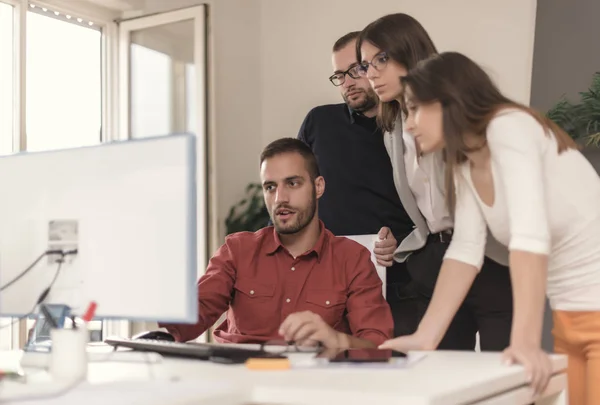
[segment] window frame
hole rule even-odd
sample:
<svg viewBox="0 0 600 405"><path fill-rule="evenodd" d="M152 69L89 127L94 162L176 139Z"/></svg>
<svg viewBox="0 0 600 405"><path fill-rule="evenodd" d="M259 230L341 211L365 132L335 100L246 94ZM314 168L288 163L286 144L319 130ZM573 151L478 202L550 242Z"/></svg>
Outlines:
<svg viewBox="0 0 600 405"><path fill-rule="evenodd" d="M93 22L101 31L101 110L102 118L101 139L102 143L126 139L121 132L124 122L129 122L129 117L123 117L128 111L128 103L121 104L122 98L120 75L122 69L119 52L123 52L120 24L126 21L120 12L112 12L91 3L75 2L68 0L0 0L0 2L13 6L14 75L13 142L13 152L27 151L26 124L26 36L27 13L31 4ZM196 40L202 42L204 47L198 58L202 64L196 67L202 74L197 77L197 109L204 122L197 121L195 125L204 127L206 141L204 177L207 181L207 195L205 196L206 222L205 227L207 248L205 255L216 248L219 227L216 212L216 172L209 169L214 161L216 153L215 144L214 87L209 84L214 82L214 68L211 64L213 49L213 36L208 27L210 19L207 4L189 7L205 10L197 16L203 18L204 29L195 33ZM102 320L102 339L112 335L129 336L136 331L136 324L125 320ZM24 346L27 336L26 320L22 320L9 327L0 329L0 336L11 336L8 349L18 349ZM162 12L152 16L158 21L189 12L184 9ZM199 263L199 274L203 273L207 260L205 256ZM129 19L128 23L135 19Z"/></svg>
<svg viewBox="0 0 600 405"><path fill-rule="evenodd" d="M213 79L209 66L210 36L207 31L209 23L207 4L200 4L178 9L120 20L119 31L118 59L119 89L119 114L118 125L122 140L131 139L131 112L130 49L132 32L177 22L193 20L195 26L194 31L193 56L196 81L195 98L196 122L197 134L203 133L206 142L197 144L197 161L206 163L197 167L197 179L206 179L206 190L199 190L197 198L199 211L198 218L198 241L206 241L202 247L199 243L198 260L198 277L204 274L207 263L212 232L218 229L212 222L216 222L216 215L212 215L211 208L216 207L209 195L213 190L214 172L210 173L209 167L214 157L212 148L214 132L210 116L211 95L208 88ZM172 96L171 100L173 113L171 117L172 123L185 127L185 123L177 115L179 105L187 102ZM154 328L155 322L130 322L128 333L135 334L145 330L152 324ZM176 72L185 72L185 65L174 62L172 68L174 73L173 77L172 90L179 87L183 84L178 80ZM207 331L195 340L202 342L210 340L210 333Z"/></svg>
<svg viewBox="0 0 600 405"><path fill-rule="evenodd" d="M100 142L108 142L117 139L118 123L118 72L118 25L116 21L119 15L115 13L102 12L91 4L81 5L63 0L45 1L13 0L0 0L0 2L13 6L13 47L14 51L13 68L14 77L13 92L14 107L13 112L13 152L22 152L27 150L26 124L26 67L27 13L30 9L31 4L37 7L49 9L63 14L69 14L87 21L92 21L101 32L101 73L102 77L101 102L102 125ZM10 336L10 343L0 348L7 348L12 350L22 348L26 342L27 336L27 320L23 319L0 330L0 336ZM123 321L103 321L102 328L103 338L109 334L129 334L129 322Z"/></svg>

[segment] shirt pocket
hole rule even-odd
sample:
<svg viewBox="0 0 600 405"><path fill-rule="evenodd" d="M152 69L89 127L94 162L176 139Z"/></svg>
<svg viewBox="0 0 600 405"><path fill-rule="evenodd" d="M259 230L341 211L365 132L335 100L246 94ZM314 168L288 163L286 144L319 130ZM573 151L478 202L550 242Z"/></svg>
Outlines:
<svg viewBox="0 0 600 405"><path fill-rule="evenodd" d="M274 302L275 284L271 284L252 278L242 278L238 277L234 285L234 295L231 306L236 325L239 330L242 334L260 335L268 336L272 333L273 326L281 315L276 311L277 307ZM280 326L276 324L276 329Z"/></svg>
<svg viewBox="0 0 600 405"><path fill-rule="evenodd" d="M334 327L341 322L345 313L347 297L345 293L328 290L307 290L306 297L307 309L321 316L326 323L333 327Z"/></svg>

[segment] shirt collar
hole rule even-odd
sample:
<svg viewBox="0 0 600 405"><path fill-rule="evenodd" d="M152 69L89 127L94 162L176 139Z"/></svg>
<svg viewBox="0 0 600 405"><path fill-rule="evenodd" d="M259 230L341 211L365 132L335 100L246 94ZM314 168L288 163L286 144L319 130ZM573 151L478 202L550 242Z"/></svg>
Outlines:
<svg viewBox="0 0 600 405"><path fill-rule="evenodd" d="M350 106L346 104L346 106L349 116L350 123L353 124L355 123L355 115L362 114L352 109ZM364 117L366 117L365 115Z"/></svg>
<svg viewBox="0 0 600 405"><path fill-rule="evenodd" d="M321 220L319 220L319 226L320 234L318 239L314 246L302 255L303 256L311 254L313 251L317 256L320 261L320 259L326 243L328 239L328 232ZM265 245L265 254L272 255L276 253L280 248L285 249L280 240L279 235L273 227L272 237L270 237Z"/></svg>
<svg viewBox="0 0 600 405"><path fill-rule="evenodd" d="M350 106L346 104L347 109L349 114L349 117L351 124L354 124L355 122L354 114L355 112Z"/></svg>

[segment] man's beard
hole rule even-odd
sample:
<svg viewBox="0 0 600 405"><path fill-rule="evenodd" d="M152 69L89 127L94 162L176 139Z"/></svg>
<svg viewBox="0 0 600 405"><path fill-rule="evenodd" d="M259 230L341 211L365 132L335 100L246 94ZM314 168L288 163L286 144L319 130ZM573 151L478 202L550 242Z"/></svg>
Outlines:
<svg viewBox="0 0 600 405"><path fill-rule="evenodd" d="M316 213L317 203L315 186L313 188L311 203L303 210L299 211L290 206L284 205L285 206L280 206L273 210L271 214L271 219L277 233L284 235L288 235L297 233L304 229L313 219ZM281 225L275 213L282 207L289 208L295 212L295 221L286 223L285 225Z"/></svg>
<svg viewBox="0 0 600 405"><path fill-rule="evenodd" d="M355 111L361 113L368 111L372 109L377 105L379 100L376 94L373 89L369 87L367 90L363 90L363 95L358 100L354 101L348 100L347 96L343 94L343 98L346 104Z"/></svg>

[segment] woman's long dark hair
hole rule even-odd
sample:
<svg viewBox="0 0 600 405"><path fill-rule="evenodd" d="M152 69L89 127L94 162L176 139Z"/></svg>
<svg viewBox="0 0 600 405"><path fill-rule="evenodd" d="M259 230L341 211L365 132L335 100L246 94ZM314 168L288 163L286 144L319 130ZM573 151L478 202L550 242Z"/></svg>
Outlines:
<svg viewBox="0 0 600 405"><path fill-rule="evenodd" d="M454 185L454 179L456 167L467 160L466 153L475 150L465 145L464 136L467 132L481 138L481 145L485 145L487 125L502 108L516 108L528 113L539 122L548 136L554 136L557 142L559 153L567 149L577 149L577 144L558 125L538 112L506 97L502 94L485 71L477 64L466 56L456 52L446 52L431 57L417 64L402 81L404 90L409 89L412 101L418 104L426 104L436 102L441 103L443 114L443 130L445 142L446 174L446 197L449 210L453 215L456 202L456 191ZM405 102L401 107L406 112Z"/></svg>
<svg viewBox="0 0 600 405"><path fill-rule="evenodd" d="M362 61L361 46L364 42L368 42L387 53L388 57L403 66L408 70L412 69L419 61L437 53L435 46L427 32L417 20L406 14L398 13L384 16L376 20L363 29L356 42L357 60ZM395 123L401 111L399 103L395 99L389 102L381 103L378 117L378 121L383 130L390 132L394 129Z"/></svg>

